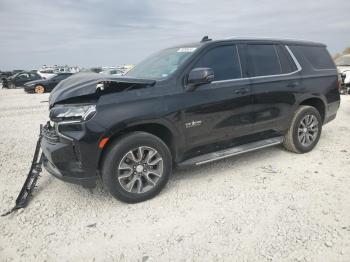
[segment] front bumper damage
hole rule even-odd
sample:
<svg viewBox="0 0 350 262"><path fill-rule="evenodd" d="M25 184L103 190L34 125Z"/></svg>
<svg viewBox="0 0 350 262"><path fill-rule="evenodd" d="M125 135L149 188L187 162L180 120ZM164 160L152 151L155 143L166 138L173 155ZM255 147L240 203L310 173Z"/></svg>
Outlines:
<svg viewBox="0 0 350 262"><path fill-rule="evenodd" d="M92 170L87 163L94 165L97 163L88 159L90 157L94 158L94 154L90 155L88 153L88 158L82 156L79 152L80 142L83 148L86 140L86 133L84 128L79 128L74 124L76 130L72 132L78 133L80 137L78 140L64 135L59 135L58 128L51 125L49 121L45 126L40 125L40 131L39 138L37 142L31 166L26 178L25 182L16 200L15 206L9 211L1 215L6 216L19 209L26 207L42 170L42 165L51 174L64 181L83 185L85 187L91 188L95 186L96 180L100 177L97 173L96 168ZM94 141L93 136L89 136L90 142Z"/></svg>
<svg viewBox="0 0 350 262"><path fill-rule="evenodd" d="M67 182L78 184L90 188L95 186L96 181L99 177L96 169L91 165L94 161L89 160L91 155L82 155L81 152L87 145L87 140L91 139L89 142L93 141L92 137L87 138L85 125L84 127L82 123L66 123L63 125L57 125L53 126L49 121L42 129L42 134L43 138L41 142L41 147L44 156L43 160L43 164L46 170L55 177ZM64 133L60 132L64 129Z"/></svg>

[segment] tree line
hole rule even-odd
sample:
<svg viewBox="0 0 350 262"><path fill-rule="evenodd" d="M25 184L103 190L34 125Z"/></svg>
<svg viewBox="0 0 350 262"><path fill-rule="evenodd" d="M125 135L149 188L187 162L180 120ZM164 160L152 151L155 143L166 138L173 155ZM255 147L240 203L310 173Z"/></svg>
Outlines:
<svg viewBox="0 0 350 262"><path fill-rule="evenodd" d="M333 55L333 59L335 60L340 57L347 54L350 54L350 47L346 47L343 51L342 53L337 53Z"/></svg>

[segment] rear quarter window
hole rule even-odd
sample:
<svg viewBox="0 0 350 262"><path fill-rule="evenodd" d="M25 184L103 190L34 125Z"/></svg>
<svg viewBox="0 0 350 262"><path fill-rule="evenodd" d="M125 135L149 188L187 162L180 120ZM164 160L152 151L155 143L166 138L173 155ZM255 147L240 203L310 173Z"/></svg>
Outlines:
<svg viewBox="0 0 350 262"><path fill-rule="evenodd" d="M298 48L302 53L303 55L308 61L312 66L315 69L321 70L326 69L335 69L335 66L333 61L330 55L325 47L321 46L299 46Z"/></svg>

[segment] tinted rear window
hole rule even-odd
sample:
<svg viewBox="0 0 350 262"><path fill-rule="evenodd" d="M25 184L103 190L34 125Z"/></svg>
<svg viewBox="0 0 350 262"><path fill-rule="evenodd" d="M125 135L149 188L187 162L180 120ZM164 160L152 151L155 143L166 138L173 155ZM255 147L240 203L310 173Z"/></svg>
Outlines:
<svg viewBox="0 0 350 262"><path fill-rule="evenodd" d="M223 46L214 48L210 50L202 56L198 62L196 63L195 68L200 67L205 67L212 68L214 72L214 80L217 81L224 80L242 78L240 65L236 47L233 45L228 46Z"/></svg>
<svg viewBox="0 0 350 262"><path fill-rule="evenodd" d="M298 49L302 52L304 56L310 63L315 69L334 69L335 67L334 63L331 57L325 47L309 46L299 46Z"/></svg>
<svg viewBox="0 0 350 262"><path fill-rule="evenodd" d="M246 63L248 71L249 76L253 77L258 76L263 76L281 74L282 72L281 66L276 49L277 48L273 45L248 44L250 45L246 45Z"/></svg>

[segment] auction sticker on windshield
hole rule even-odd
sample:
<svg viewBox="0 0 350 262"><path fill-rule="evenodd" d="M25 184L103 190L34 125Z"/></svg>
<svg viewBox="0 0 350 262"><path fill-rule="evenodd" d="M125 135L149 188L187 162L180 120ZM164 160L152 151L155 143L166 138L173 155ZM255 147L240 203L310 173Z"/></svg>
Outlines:
<svg viewBox="0 0 350 262"><path fill-rule="evenodd" d="M180 48L176 51L179 52L193 52L198 48L194 47L183 47L185 48Z"/></svg>

